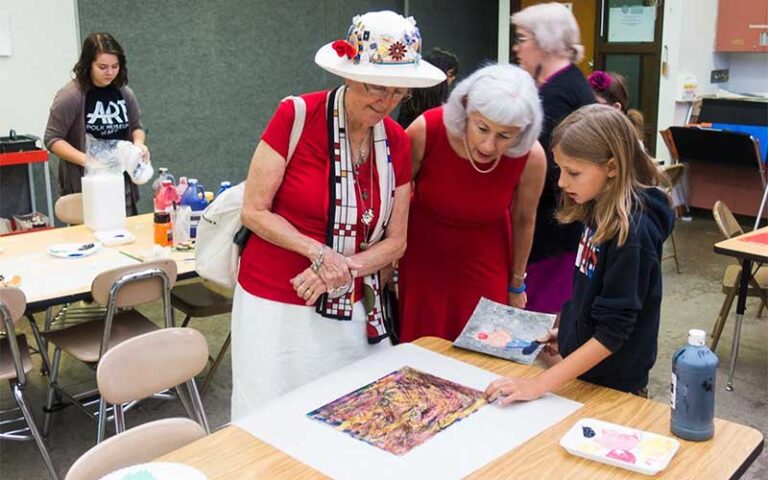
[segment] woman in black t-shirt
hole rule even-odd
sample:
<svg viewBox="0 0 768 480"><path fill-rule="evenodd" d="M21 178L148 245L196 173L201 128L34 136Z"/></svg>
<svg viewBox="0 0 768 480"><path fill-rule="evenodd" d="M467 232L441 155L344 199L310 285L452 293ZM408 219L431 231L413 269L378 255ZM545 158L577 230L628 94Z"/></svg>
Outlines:
<svg viewBox="0 0 768 480"><path fill-rule="evenodd" d="M51 107L44 140L46 147L60 158L58 187L59 195L81 192L85 161L85 135L89 134L100 139L115 139L131 141L142 150L143 159L148 160L149 152L145 144L146 135L141 123L138 103L132 90L127 86L128 76L126 57L120 44L109 33L91 33L84 41L80 57L73 69L75 78L58 91ZM125 172L126 214L137 215L138 189Z"/></svg>

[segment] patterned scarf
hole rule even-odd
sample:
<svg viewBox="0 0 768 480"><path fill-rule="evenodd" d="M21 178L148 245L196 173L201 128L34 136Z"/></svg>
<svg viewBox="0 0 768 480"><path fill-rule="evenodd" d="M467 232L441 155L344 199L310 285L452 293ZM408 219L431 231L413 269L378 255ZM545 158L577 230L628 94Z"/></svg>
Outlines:
<svg viewBox="0 0 768 480"><path fill-rule="evenodd" d="M326 241L327 245L343 255L350 256L355 253L357 232L357 226L359 219L355 185L353 157L348 147L344 107L344 99L346 87L342 86L335 90L329 92L327 100L327 119L331 165L329 180L329 189L330 195ZM395 186L395 178L383 119L373 127L373 159L378 175L380 208L375 227L369 239L363 239L369 246L381 240L390 219L394 202ZM363 283L363 300L367 318L367 335L369 343L374 344L379 342L390 335L385 326L380 285L379 272L364 276ZM322 316L339 320L351 320L353 304L353 289L344 296L331 300L326 293L321 296L316 306L316 311Z"/></svg>

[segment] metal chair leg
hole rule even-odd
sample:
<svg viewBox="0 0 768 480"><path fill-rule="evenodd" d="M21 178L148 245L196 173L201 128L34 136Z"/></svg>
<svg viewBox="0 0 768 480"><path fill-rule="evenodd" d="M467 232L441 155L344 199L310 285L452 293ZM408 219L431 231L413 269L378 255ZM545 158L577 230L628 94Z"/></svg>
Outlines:
<svg viewBox="0 0 768 480"><path fill-rule="evenodd" d="M54 356L49 379L46 407L44 411L44 421L42 433L44 437L48 436L50 429L50 424L53 404L56 390L58 373L61 355L61 350L57 347L54 352Z"/></svg>
<svg viewBox="0 0 768 480"><path fill-rule="evenodd" d="M19 407L27 423L29 429L37 445L50 476L54 480L58 480L58 476L54 467L43 438L38 430L33 416L29 408L29 403L23 386L17 382L14 382L12 390L14 395L15 400Z"/></svg>
<svg viewBox="0 0 768 480"><path fill-rule="evenodd" d="M231 331L227 337L209 370L200 389L200 395L204 396L210 383L212 380L230 346L231 340Z"/></svg>
<svg viewBox="0 0 768 480"><path fill-rule="evenodd" d="M187 326L191 319L192 317L188 313L182 323L181 327L183 328L187 327Z"/></svg>
<svg viewBox="0 0 768 480"><path fill-rule="evenodd" d="M732 305L737 293L736 288L730 290L725 299L719 315L712 332L712 342L710 348L713 352L716 350L717 346L725 324L730 313Z"/></svg>
<svg viewBox="0 0 768 480"><path fill-rule="evenodd" d="M680 268L677 249L676 242L676 238L674 230L671 233L671 240L673 251L673 257L676 267L677 274L681 274Z"/></svg>
<svg viewBox="0 0 768 480"><path fill-rule="evenodd" d="M116 434L119 434L125 431L125 426L124 409L122 404L114 404L113 407L113 412L116 430Z"/></svg>
<svg viewBox="0 0 768 480"><path fill-rule="evenodd" d="M200 395L196 387L195 380L192 378L186 382L186 386L190 394L192 406L195 412L195 416L200 424L205 430L206 434L210 434L210 430L209 426Z"/></svg>
<svg viewBox="0 0 768 480"><path fill-rule="evenodd" d="M106 409L106 401L102 398L99 399L99 404L97 430L97 435L96 444L100 443L104 440L105 436L107 418Z"/></svg>

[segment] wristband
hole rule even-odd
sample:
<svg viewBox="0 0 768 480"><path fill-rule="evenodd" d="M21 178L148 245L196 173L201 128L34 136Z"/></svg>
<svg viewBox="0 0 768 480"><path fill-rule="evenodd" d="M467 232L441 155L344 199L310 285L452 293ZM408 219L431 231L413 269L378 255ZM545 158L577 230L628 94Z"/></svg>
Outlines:
<svg viewBox="0 0 768 480"><path fill-rule="evenodd" d="M509 286L508 289L508 293L520 294L525 292L526 290L526 285L524 282L519 286L521 287L515 287Z"/></svg>

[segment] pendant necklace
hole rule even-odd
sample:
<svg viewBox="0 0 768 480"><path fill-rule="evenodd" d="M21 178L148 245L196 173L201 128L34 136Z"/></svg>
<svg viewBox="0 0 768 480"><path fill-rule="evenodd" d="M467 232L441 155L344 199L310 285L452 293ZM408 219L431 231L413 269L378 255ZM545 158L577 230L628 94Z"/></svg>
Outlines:
<svg viewBox="0 0 768 480"><path fill-rule="evenodd" d="M370 226L374 218L374 212L372 206L368 207L366 203L370 196L367 191L363 190L358 180L360 167L367 161L367 151L366 147L369 141L370 129L369 129L364 139L360 149L357 161L353 161L354 165L353 171L355 187L359 198L359 204L362 208L363 212L360 218L363 228L363 240L359 248L364 251L368 246L368 237ZM372 189L373 183L373 165L369 165L370 181L368 189ZM351 149L351 141L350 143L350 151Z"/></svg>
<svg viewBox="0 0 768 480"><path fill-rule="evenodd" d="M468 146L467 137L466 139L466 133L463 137L463 143L468 160L475 171L482 174L486 174L491 172L500 164L501 155L498 157L496 159L491 166L491 167L486 170L482 170L477 166L475 161Z"/></svg>

